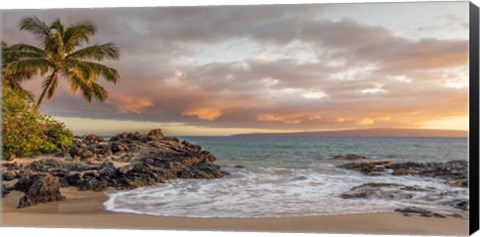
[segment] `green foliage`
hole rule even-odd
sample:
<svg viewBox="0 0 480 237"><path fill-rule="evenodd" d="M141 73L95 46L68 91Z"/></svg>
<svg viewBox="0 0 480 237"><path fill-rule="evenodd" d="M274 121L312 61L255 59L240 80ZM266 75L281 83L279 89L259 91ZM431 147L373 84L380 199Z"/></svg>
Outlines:
<svg viewBox="0 0 480 237"><path fill-rule="evenodd" d="M50 118L47 118L46 125L47 125L47 129L45 133L48 138L48 141L54 145L57 150L63 150L67 148L73 144L73 135L71 131L66 128L64 124Z"/></svg>
<svg viewBox="0 0 480 237"><path fill-rule="evenodd" d="M26 95L20 92L4 86L3 91L3 98L2 102L3 108L2 114L3 136L2 158L7 158L13 156L30 156L48 153L58 152L66 148L72 144L72 132L65 128L64 124L54 120L47 116L34 112L32 100Z"/></svg>

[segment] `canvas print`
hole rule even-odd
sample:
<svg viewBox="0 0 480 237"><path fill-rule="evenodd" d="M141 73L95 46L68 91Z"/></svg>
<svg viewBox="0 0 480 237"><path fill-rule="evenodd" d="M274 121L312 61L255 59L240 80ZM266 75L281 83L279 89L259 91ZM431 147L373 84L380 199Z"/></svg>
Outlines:
<svg viewBox="0 0 480 237"><path fill-rule="evenodd" d="M264 5L22 10L2 10L2 97L1 226L201 230L383 234L468 235L469 219L468 140L469 116L469 2L448 2Z"/></svg>

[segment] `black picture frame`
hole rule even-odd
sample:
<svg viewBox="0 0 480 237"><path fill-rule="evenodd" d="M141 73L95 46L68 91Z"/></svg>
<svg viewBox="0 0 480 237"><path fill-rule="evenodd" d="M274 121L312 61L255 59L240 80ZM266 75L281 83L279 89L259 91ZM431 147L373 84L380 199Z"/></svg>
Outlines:
<svg viewBox="0 0 480 237"><path fill-rule="evenodd" d="M469 98L469 159L469 181L470 193L469 191L470 199L470 224L469 226L470 234L472 234L479 230L479 156L480 158L479 149L479 8L470 1L469 14L469 34L470 32L469 41L469 73L470 77Z"/></svg>

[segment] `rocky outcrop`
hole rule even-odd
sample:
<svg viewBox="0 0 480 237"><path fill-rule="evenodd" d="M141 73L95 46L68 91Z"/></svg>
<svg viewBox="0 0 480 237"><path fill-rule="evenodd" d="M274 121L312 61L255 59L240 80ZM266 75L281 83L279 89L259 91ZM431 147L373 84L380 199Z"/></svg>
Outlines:
<svg viewBox="0 0 480 237"><path fill-rule="evenodd" d="M413 162L406 162L396 163L392 161L357 162L347 163L338 167L358 171L366 175L383 175L381 174L389 175L389 174L398 176L405 175L411 175L444 179L450 186L468 187L468 162L465 160L455 160L457 161L439 162L429 162L425 163Z"/></svg>
<svg viewBox="0 0 480 237"><path fill-rule="evenodd" d="M469 200L467 199L453 199L455 200L451 200L447 201L441 203L444 205L449 206L453 208L465 211L469 210Z"/></svg>
<svg viewBox="0 0 480 237"><path fill-rule="evenodd" d="M392 175L412 175L428 177L441 178L446 180L450 185L455 186L468 187L468 162L465 160L454 160L456 161L440 162L435 162L421 163L415 162L395 163L388 166L387 168L393 170Z"/></svg>
<svg viewBox="0 0 480 237"><path fill-rule="evenodd" d="M333 157L332 159L337 160L363 160L368 158L366 157L355 154L348 154L344 156L342 155L338 155Z"/></svg>
<svg viewBox="0 0 480 237"><path fill-rule="evenodd" d="M2 183L1 188L0 197L2 198L9 193L9 191L7 187Z"/></svg>
<svg viewBox="0 0 480 237"><path fill-rule="evenodd" d="M401 213L405 216L419 215L424 217L428 217L445 218L448 216L456 218L462 218L462 216L458 214L452 213L440 213L431 211L427 209L416 207L408 207L404 208L398 208L393 211Z"/></svg>
<svg viewBox="0 0 480 237"><path fill-rule="evenodd" d="M448 191L429 187L410 186L399 183L364 183L364 184L356 186L341 194L340 197L346 199L394 200L399 201L403 200L407 203L413 203L417 202L424 203L430 203L460 210L467 211L469 207L469 199L458 199L458 196L464 196L467 189L456 189ZM468 187L468 163L464 160L440 162L429 162L425 163L413 162L374 161L368 162L355 162L345 163L338 166L340 168L354 170L368 176L387 175L401 176L406 175L443 179L446 184L456 187ZM426 217L433 217L444 218L449 216L454 217L460 217L456 214L452 213L439 213L417 207L398 208L394 211L404 214L405 216L418 215Z"/></svg>
<svg viewBox="0 0 480 237"><path fill-rule="evenodd" d="M390 199L398 200L401 199L409 199L413 198L416 192L426 192L434 190L432 189L425 189L418 186L411 186L393 183L366 183L361 185L353 187L351 190L342 194L341 197L345 199L360 198L367 198Z"/></svg>
<svg viewBox="0 0 480 237"><path fill-rule="evenodd" d="M121 190L134 188L162 183L169 179L179 178L192 179L210 179L222 177L229 174L222 170L220 166L214 164L216 157L209 152L204 150L199 146L174 138L164 136L160 129L154 129L147 134L133 133L121 133L107 141L102 137L94 135L89 135L75 138L74 143L63 156L33 160L29 162L24 162L20 165L13 162L5 163L2 178L6 180L12 178L21 179L17 182L16 189L25 192L25 196L20 202L19 207L24 207L48 200L56 200L60 199L58 195L54 195L49 198L44 197L38 189L41 183L33 186L34 182L47 182L63 187L73 186L81 190L101 191L110 188ZM28 188L34 186L35 190Z"/></svg>
<svg viewBox="0 0 480 237"><path fill-rule="evenodd" d="M36 175L24 177L18 181L15 185L16 190L24 192L26 194L21 198L17 207L22 208L38 204L39 203L44 203L56 201L61 201L66 198L60 194L60 187L59 178L47 173L46 174Z"/></svg>
<svg viewBox="0 0 480 237"><path fill-rule="evenodd" d="M373 173L384 172L386 168L390 165L394 163L395 162L389 161L376 161L372 162L356 162L344 164L339 166L339 167L352 170L355 170L367 175L372 175Z"/></svg>

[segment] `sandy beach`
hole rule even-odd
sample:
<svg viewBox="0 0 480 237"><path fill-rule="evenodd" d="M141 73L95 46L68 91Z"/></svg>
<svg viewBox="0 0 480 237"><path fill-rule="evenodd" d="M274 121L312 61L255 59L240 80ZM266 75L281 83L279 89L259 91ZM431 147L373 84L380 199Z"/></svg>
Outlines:
<svg viewBox="0 0 480 237"><path fill-rule="evenodd" d="M3 199L2 206L2 226L19 227L17 226L88 228L141 229L217 230L230 231L296 232L337 233L356 233L395 234L442 235L468 235L468 212L457 212L466 218L461 219L453 218L429 218L417 216L406 217L396 213L380 213L337 215L306 217L272 218L195 218L165 217L131 214L124 214L105 211L102 204L107 198L105 193L88 191L80 192L73 188L66 188L61 191L66 197L66 201L48 203L22 209L15 208L22 194L18 192L12 192Z"/></svg>

